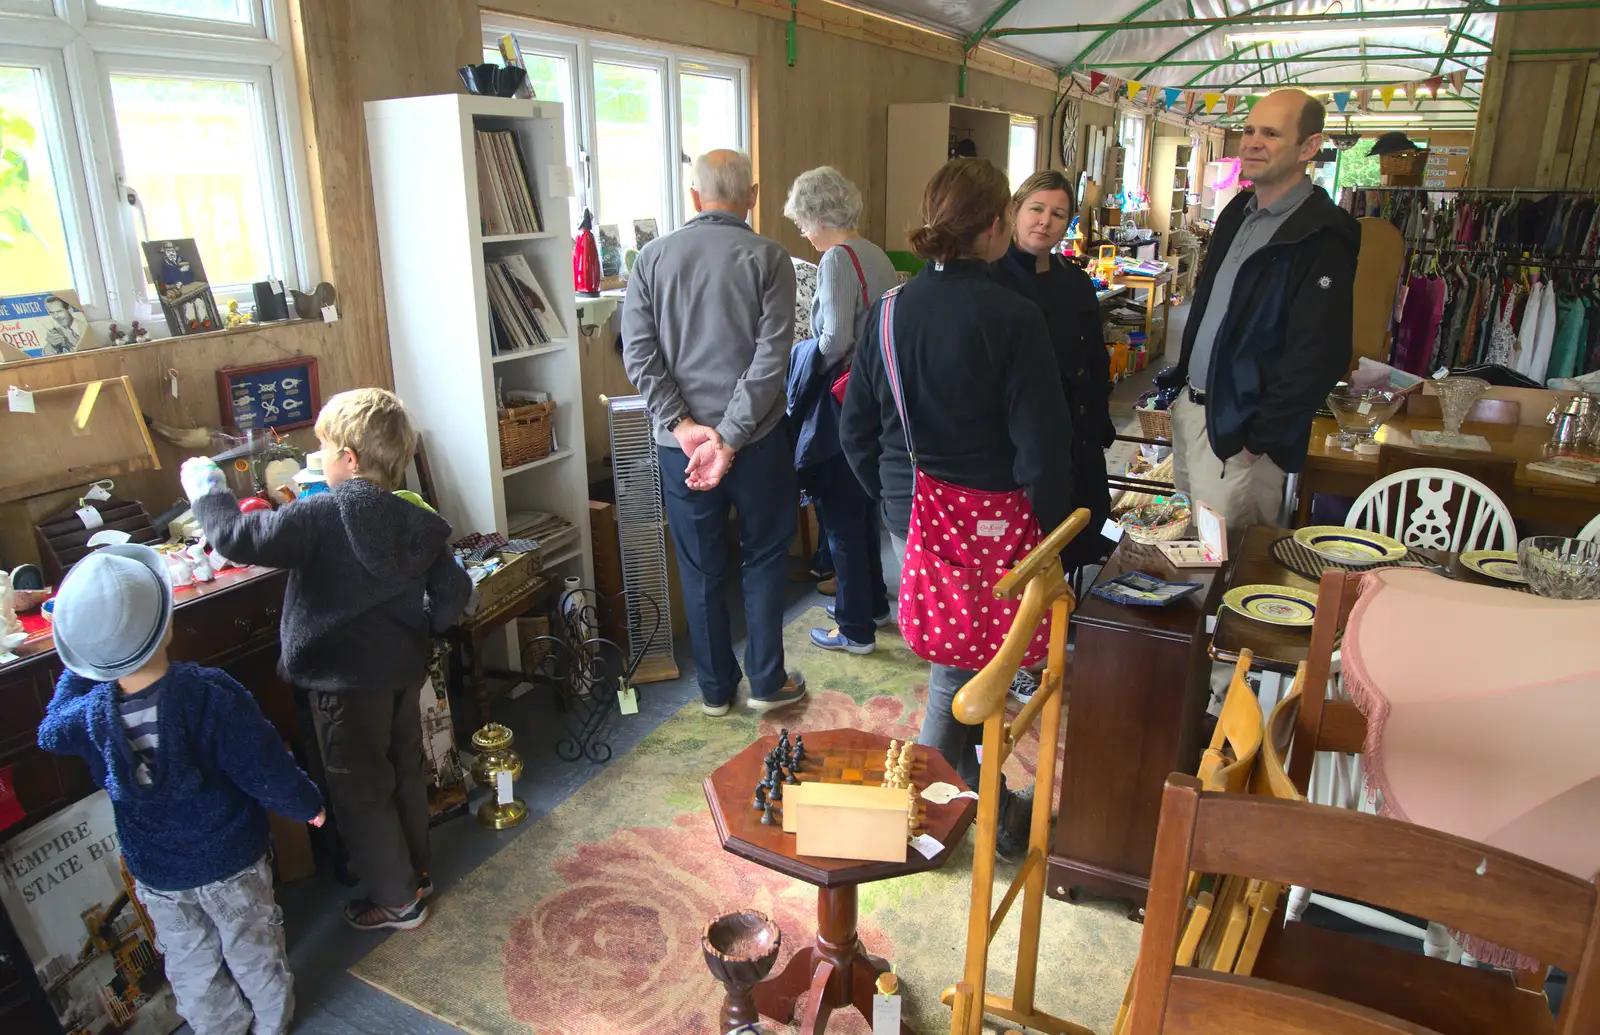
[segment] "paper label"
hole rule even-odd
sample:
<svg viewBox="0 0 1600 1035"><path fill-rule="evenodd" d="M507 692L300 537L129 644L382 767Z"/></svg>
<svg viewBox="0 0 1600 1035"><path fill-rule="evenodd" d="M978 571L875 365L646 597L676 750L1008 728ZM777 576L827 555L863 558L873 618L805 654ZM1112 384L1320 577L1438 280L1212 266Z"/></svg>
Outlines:
<svg viewBox="0 0 1600 1035"><path fill-rule="evenodd" d="M18 656L13 653L5 652L7 653L0 653L0 665L7 664L18 660Z"/></svg>
<svg viewBox="0 0 1600 1035"><path fill-rule="evenodd" d="M495 774L495 783L497 804L504 805L511 803L513 799L513 786L510 772L502 770Z"/></svg>
<svg viewBox="0 0 1600 1035"><path fill-rule="evenodd" d="M1111 519L1107 519L1104 523L1101 531L1104 536L1114 542L1120 542L1124 533L1121 525Z"/></svg>
<svg viewBox="0 0 1600 1035"><path fill-rule="evenodd" d="M1358 409L1358 414L1368 414L1371 410L1371 405L1370 401L1364 401L1359 404Z"/></svg>
<svg viewBox="0 0 1600 1035"><path fill-rule="evenodd" d="M1004 535L1008 527L1009 522L1005 520L984 520L977 523L977 535L982 537L999 538Z"/></svg>
<svg viewBox="0 0 1600 1035"><path fill-rule="evenodd" d="M638 706L637 689L624 683L617 692L620 714L625 715L632 715L637 714L639 710ZM619 683L622 682L619 676Z"/></svg>
<svg viewBox="0 0 1600 1035"><path fill-rule="evenodd" d="M874 994L873 999L873 1035L900 1035L901 999L900 995L888 995Z"/></svg>
<svg viewBox="0 0 1600 1035"><path fill-rule="evenodd" d="M325 323L334 323L339 321L339 315L336 306L322 306L321 313L322 318Z"/></svg>
<svg viewBox="0 0 1600 1035"><path fill-rule="evenodd" d="M282 283L279 279L274 277L269 279L269 289L272 294L277 295L284 295L284 287Z"/></svg>
<svg viewBox="0 0 1600 1035"><path fill-rule="evenodd" d="M10 412L27 413L32 413L36 412L32 393L16 386L10 386L8 390L8 406Z"/></svg>
<svg viewBox="0 0 1600 1035"><path fill-rule="evenodd" d="M941 805L957 799L965 798L978 799L978 794L974 791L960 791L953 785L941 781L930 784L918 794L921 799L932 803Z"/></svg>
<svg viewBox="0 0 1600 1035"><path fill-rule="evenodd" d="M97 482L90 485L85 494L85 499L101 501L108 500L112 497L103 484Z"/></svg>
<svg viewBox="0 0 1600 1035"><path fill-rule="evenodd" d="M75 512L85 529L100 528L104 523L103 518L98 510L91 506L85 506Z"/></svg>
<svg viewBox="0 0 1600 1035"><path fill-rule="evenodd" d="M131 537L130 533L120 530L103 528L88 539L86 546L97 547L109 545L123 545L130 541Z"/></svg>
<svg viewBox="0 0 1600 1035"><path fill-rule="evenodd" d="M911 839L910 846L926 858L931 859L943 851L945 846L937 840L926 834L921 834Z"/></svg>
<svg viewBox="0 0 1600 1035"><path fill-rule="evenodd" d="M548 177L550 194L554 197L570 197L574 195L573 180L573 172L571 166L553 164L548 167Z"/></svg>
<svg viewBox="0 0 1600 1035"><path fill-rule="evenodd" d="M1205 630L1208 635L1214 634L1216 628L1218 617L1215 613L1206 616Z"/></svg>
<svg viewBox="0 0 1600 1035"><path fill-rule="evenodd" d="M176 374L169 375L171 397L175 399L179 397L179 379Z"/></svg>

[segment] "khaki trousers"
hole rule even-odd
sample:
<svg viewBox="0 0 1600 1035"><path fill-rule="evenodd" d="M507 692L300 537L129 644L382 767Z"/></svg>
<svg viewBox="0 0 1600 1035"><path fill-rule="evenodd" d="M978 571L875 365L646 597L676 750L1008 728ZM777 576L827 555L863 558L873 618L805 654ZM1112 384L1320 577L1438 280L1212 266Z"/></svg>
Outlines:
<svg viewBox="0 0 1600 1035"><path fill-rule="evenodd" d="M1173 480L1179 491L1187 492L1195 502L1205 504L1224 518L1229 531L1241 530L1251 524L1278 525L1287 474L1265 454L1250 462L1242 452L1225 460L1216 458L1207 435L1205 407L1193 403L1184 390L1171 407L1173 434Z"/></svg>

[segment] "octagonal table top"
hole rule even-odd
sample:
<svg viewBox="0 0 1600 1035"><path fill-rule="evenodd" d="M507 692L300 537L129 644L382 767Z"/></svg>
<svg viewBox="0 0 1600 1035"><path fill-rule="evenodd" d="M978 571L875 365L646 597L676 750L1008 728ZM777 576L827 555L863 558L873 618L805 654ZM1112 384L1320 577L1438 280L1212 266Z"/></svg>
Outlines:
<svg viewBox="0 0 1600 1035"><path fill-rule="evenodd" d="M796 853L796 835L783 833L781 825L761 825L762 813L752 807L755 788L764 773L764 758L778 743L777 735L760 738L711 773L704 782L704 789L720 841L726 851L797 879L825 888L863 883L940 869L975 818L977 801L960 797L942 805L926 802L925 832L945 847L930 859L909 848L906 862L876 862L801 856ZM798 773L802 783L817 779L831 752L875 752L879 757L887 750L891 738L853 729L836 729L823 731L791 730L804 736L806 755ZM935 748L917 745L914 752L918 762L912 773L912 783L919 791L935 782L946 782L964 791L968 788Z"/></svg>

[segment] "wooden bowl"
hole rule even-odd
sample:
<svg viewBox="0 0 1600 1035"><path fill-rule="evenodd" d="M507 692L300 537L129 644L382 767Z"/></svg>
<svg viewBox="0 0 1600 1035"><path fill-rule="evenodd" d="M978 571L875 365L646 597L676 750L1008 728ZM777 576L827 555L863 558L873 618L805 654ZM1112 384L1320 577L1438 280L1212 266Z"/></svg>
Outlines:
<svg viewBox="0 0 1600 1035"><path fill-rule="evenodd" d="M781 933L777 924L762 913L751 911L740 911L719 916L710 921L703 936L702 946L706 964L716 978L725 984L753 985L767 976L777 959L781 943Z"/></svg>

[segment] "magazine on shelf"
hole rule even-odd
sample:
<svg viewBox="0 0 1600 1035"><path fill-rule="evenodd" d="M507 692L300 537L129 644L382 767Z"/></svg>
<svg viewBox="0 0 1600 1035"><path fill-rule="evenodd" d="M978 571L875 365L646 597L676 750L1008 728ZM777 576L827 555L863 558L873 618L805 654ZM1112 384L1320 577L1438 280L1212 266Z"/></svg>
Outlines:
<svg viewBox="0 0 1600 1035"><path fill-rule="evenodd" d="M480 131L475 132L475 143L481 216L484 236L539 233L543 231L543 220L537 196L529 180L525 163L515 134L508 130Z"/></svg>
<svg viewBox="0 0 1600 1035"><path fill-rule="evenodd" d="M566 335L562 323L526 258L521 255L511 255L485 263L491 308L493 347L498 354L547 344Z"/></svg>

